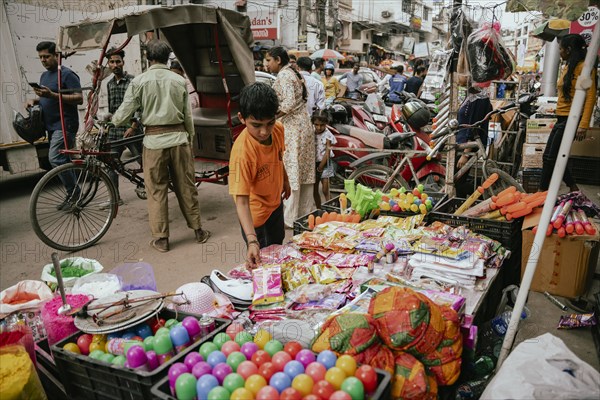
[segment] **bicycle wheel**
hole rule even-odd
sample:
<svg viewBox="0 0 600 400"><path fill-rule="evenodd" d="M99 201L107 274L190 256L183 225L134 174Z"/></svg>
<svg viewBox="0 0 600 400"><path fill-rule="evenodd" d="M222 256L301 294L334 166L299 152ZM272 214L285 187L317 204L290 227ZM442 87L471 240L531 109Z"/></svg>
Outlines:
<svg viewBox="0 0 600 400"><path fill-rule="evenodd" d="M393 169L389 167L381 165L367 165L357 169L350 175L349 179L354 179L355 182L374 189L383 189L386 184L390 179L393 173ZM407 182L400 175L396 175L387 189L404 187L408 189L409 187Z"/></svg>
<svg viewBox="0 0 600 400"><path fill-rule="evenodd" d="M65 164L50 171L38 182L32 194L29 206L30 218L35 233L44 243L55 249L63 251L77 251L88 247L96 243L108 230L116 213L117 196L116 191L106 172L97 167L87 164ZM75 174L77 185L73 194L69 196L60 178L60 174L70 173Z"/></svg>
<svg viewBox="0 0 600 400"><path fill-rule="evenodd" d="M498 168L490 167L486 165L485 167L485 171L488 177L494 173L497 173L499 177L497 181L487 190L491 191L493 195L497 195L497 194L511 186L515 186L516 190L521 192L525 192L521 184L506 172Z"/></svg>

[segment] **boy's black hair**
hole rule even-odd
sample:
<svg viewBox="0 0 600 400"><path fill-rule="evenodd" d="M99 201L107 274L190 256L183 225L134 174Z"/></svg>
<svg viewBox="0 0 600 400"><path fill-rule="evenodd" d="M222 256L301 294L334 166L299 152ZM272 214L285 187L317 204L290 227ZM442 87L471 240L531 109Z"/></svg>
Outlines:
<svg viewBox="0 0 600 400"><path fill-rule="evenodd" d="M298 58L297 63L298 66L301 70L309 72L312 70L313 62L314 61L310 58L305 56Z"/></svg>
<svg viewBox="0 0 600 400"><path fill-rule="evenodd" d="M263 120L275 118L279 108L279 101L275 90L266 83L256 82L244 87L241 91L239 103L240 106L239 111L243 118L245 119L251 116L258 120Z"/></svg>
<svg viewBox="0 0 600 400"><path fill-rule="evenodd" d="M313 113L311 117L311 122L313 123L317 120L319 120L324 121L327 125L331 121L331 117L330 113L327 109L323 109L323 110L318 109L313 112Z"/></svg>
<svg viewBox="0 0 600 400"><path fill-rule="evenodd" d="M45 41L38 43L36 47L36 51L39 52L45 50L46 50L51 54L56 54L56 44L53 42L48 41Z"/></svg>

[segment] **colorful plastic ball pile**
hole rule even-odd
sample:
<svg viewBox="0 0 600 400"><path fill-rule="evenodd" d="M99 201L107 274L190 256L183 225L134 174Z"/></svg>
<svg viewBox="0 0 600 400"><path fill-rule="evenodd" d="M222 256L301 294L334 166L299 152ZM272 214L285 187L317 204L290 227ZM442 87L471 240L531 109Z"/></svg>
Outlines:
<svg viewBox="0 0 600 400"><path fill-rule="evenodd" d="M424 188L422 184L420 184L410 191L403 187L399 189L394 188L390 190L390 193L383 195L379 204L380 209L384 211L401 212L408 212L425 214L431 210L435 204L434 200L428 196L428 194L424 192Z"/></svg>

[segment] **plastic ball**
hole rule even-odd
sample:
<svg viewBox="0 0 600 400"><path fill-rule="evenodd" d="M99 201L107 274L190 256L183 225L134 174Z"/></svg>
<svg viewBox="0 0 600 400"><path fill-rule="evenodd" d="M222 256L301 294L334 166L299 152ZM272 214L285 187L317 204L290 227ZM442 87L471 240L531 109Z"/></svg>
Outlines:
<svg viewBox="0 0 600 400"><path fill-rule="evenodd" d="M215 336L212 342L216 345L219 350L221 350L223 344L232 339L226 333L222 332L221 332L216 335Z"/></svg>
<svg viewBox="0 0 600 400"><path fill-rule="evenodd" d="M233 393L236 389L245 387L245 382L244 378L240 375L236 373L232 373L228 375L224 379L223 383L223 387L224 387L231 393Z"/></svg>
<svg viewBox="0 0 600 400"><path fill-rule="evenodd" d="M212 368L207 362L201 361L194 365L191 372L197 378L199 378L205 375L210 375L212 372Z"/></svg>
<svg viewBox="0 0 600 400"><path fill-rule="evenodd" d="M173 327L179 323L179 322L177 319L173 318L166 321L164 326L166 326L164 327L170 330Z"/></svg>
<svg viewBox="0 0 600 400"><path fill-rule="evenodd" d="M99 361L101 361L107 363L112 363L115 357L115 356L109 353L105 353L99 357Z"/></svg>
<svg viewBox="0 0 600 400"><path fill-rule="evenodd" d="M341 390L336 390L329 398L329 400L352 400L352 397L347 393Z"/></svg>
<svg viewBox="0 0 600 400"><path fill-rule="evenodd" d="M181 323L181 326L186 329L190 338L198 337L201 333L201 329L198 321L195 317L188 316L183 319Z"/></svg>
<svg viewBox="0 0 600 400"><path fill-rule="evenodd" d="M397 206L397 202L393 200L390 200L389 202L389 206L393 208L396 204Z"/></svg>
<svg viewBox="0 0 600 400"><path fill-rule="evenodd" d="M235 391L231 393L230 400L255 400L254 394L250 391L244 387L245 388L239 388L235 390Z"/></svg>
<svg viewBox="0 0 600 400"><path fill-rule="evenodd" d="M214 366L212 370L212 375L218 380L219 384L222 384L226 376L233 372L232 368L227 364L225 363L221 363Z"/></svg>
<svg viewBox="0 0 600 400"><path fill-rule="evenodd" d="M243 325L234 322L229 325L226 329L226 334L228 334L231 340L234 340L236 335L240 332L245 331Z"/></svg>
<svg viewBox="0 0 600 400"><path fill-rule="evenodd" d="M338 359L336 363L336 367L337 367L344 371L347 376L354 376L354 374L357 368L357 364L355 359L352 356L348 355L343 355L338 358Z"/></svg>
<svg viewBox="0 0 600 400"><path fill-rule="evenodd" d="M258 367L266 362L271 362L272 359L270 354L267 352L263 350L258 350L257 352L252 355L251 359Z"/></svg>
<svg viewBox="0 0 600 400"><path fill-rule="evenodd" d="M328 369L325 375L325 380L330 383L331 383L333 387L337 390L341 389L341 385L346 378L346 373L341 369L337 367L333 367L329 369Z"/></svg>
<svg viewBox="0 0 600 400"><path fill-rule="evenodd" d="M419 209L417 205L416 204L412 204L410 207L410 209L411 211L416 213L416 211L417 213Z"/></svg>
<svg viewBox="0 0 600 400"><path fill-rule="evenodd" d="M305 369L305 374L309 376L313 379L314 382L318 382L322 380L324 380L327 369L321 363L315 362L311 362L313 363L308 364Z"/></svg>
<svg viewBox="0 0 600 400"><path fill-rule="evenodd" d="M186 365L182 363L173 363L175 364L171 365L168 371L168 376L170 385L174 386L179 376L180 376L185 373L190 373L190 371Z"/></svg>
<svg viewBox="0 0 600 400"><path fill-rule="evenodd" d="M203 357L198 353L196 352L192 352L188 354L187 354L184 360L184 364L187 366L190 371L194 368L192 367L199 362L204 361Z"/></svg>
<svg viewBox="0 0 600 400"><path fill-rule="evenodd" d="M267 331L263 329L259 329L254 337L254 342L258 345L260 349L263 349L267 342L269 342L272 338L271 334Z"/></svg>
<svg viewBox="0 0 600 400"><path fill-rule="evenodd" d="M148 337L153 335L152 329L146 324L140 324L135 330L136 334L144 339Z"/></svg>
<svg viewBox="0 0 600 400"><path fill-rule="evenodd" d="M305 396L311 393L313 388L314 383L312 378L305 374L299 374L293 379L292 383L292 387L298 391L304 396Z"/></svg>
<svg viewBox="0 0 600 400"><path fill-rule="evenodd" d="M158 336L163 335L169 335L170 331L168 328L164 327L160 327L155 333L154 337Z"/></svg>
<svg viewBox="0 0 600 400"><path fill-rule="evenodd" d="M234 352L239 352L241 349L240 345L234 341L230 340L222 345L221 347L221 351L227 356Z"/></svg>
<svg viewBox="0 0 600 400"><path fill-rule="evenodd" d="M413 204L419 205L418 206L422 204L422 201L421 200L416 198L413 202Z"/></svg>
<svg viewBox="0 0 600 400"><path fill-rule="evenodd" d="M64 350L70 352L78 354L81 354L81 351L78 345L74 343L68 343L63 346L63 348Z"/></svg>
<svg viewBox="0 0 600 400"><path fill-rule="evenodd" d="M404 193L406 192L406 188L405 187L401 187L399 190L400 193Z"/></svg>
<svg viewBox="0 0 600 400"><path fill-rule="evenodd" d="M347 378L346 378L342 384L341 389L345 392L349 394L353 400L363 400L365 396L365 392L364 387L362 383L357 377L352 376Z"/></svg>
<svg viewBox="0 0 600 400"><path fill-rule="evenodd" d="M205 360L207 360L209 355L214 351L218 351L217 347L214 343L210 342L205 342L200 346L199 353L203 358Z"/></svg>
<svg viewBox="0 0 600 400"><path fill-rule="evenodd" d="M216 377L212 375L204 375L199 377L196 383L197 397L200 399L204 399L208 398L209 392L214 388L219 386L219 383Z"/></svg>
<svg viewBox="0 0 600 400"><path fill-rule="evenodd" d="M417 187L417 188L419 192L423 192L424 190L424 186L423 184L419 184Z"/></svg>
<svg viewBox="0 0 600 400"><path fill-rule="evenodd" d="M127 340L131 340L137 335L133 332L127 332L122 335L122 338Z"/></svg>
<svg viewBox="0 0 600 400"><path fill-rule="evenodd" d="M304 366L301 362L294 360L293 360L289 362L284 366L284 373L290 377L292 379L296 377L296 376L305 372Z"/></svg>
<svg viewBox="0 0 600 400"><path fill-rule="evenodd" d="M269 381L269 385L273 387L281 394L285 389L290 387L292 382L292 381L289 376L282 372L278 372L274 374L273 375Z"/></svg>
<svg viewBox="0 0 600 400"><path fill-rule="evenodd" d="M246 361L246 357L241 352L237 351L229 354L226 358L226 363L231 367L234 372L237 371L238 366L244 361Z"/></svg>
<svg viewBox="0 0 600 400"><path fill-rule="evenodd" d="M421 193L419 189L418 188L414 188L412 191L412 194L415 196L420 197Z"/></svg>
<svg viewBox="0 0 600 400"><path fill-rule="evenodd" d="M283 350L283 345L280 341L273 339L271 340L265 344L264 349L266 351L272 356L276 353Z"/></svg>
<svg viewBox="0 0 600 400"><path fill-rule="evenodd" d="M226 388L219 386L214 388L208 393L207 400L226 400L230 398L230 393Z"/></svg>
<svg viewBox="0 0 600 400"><path fill-rule="evenodd" d="M299 342L295 341L290 341L284 345L284 351L287 353L294 359L299 352L303 349L302 345Z"/></svg>
<svg viewBox="0 0 600 400"><path fill-rule="evenodd" d="M131 368L137 368L143 366L147 364L147 356L144 349L140 346L133 346L127 350L126 357L129 364ZM187 369L184 364L185 369Z"/></svg>
<svg viewBox="0 0 600 400"><path fill-rule="evenodd" d="M253 338L251 334L245 331L244 331L237 333L235 337L235 342L239 344L241 346L240 347L244 344L248 342L252 342Z"/></svg>
<svg viewBox="0 0 600 400"><path fill-rule="evenodd" d="M337 357L335 353L329 350L325 350L323 351L317 355L317 362L318 362L324 365L326 369L329 369L335 366L337 359Z"/></svg>
<svg viewBox="0 0 600 400"><path fill-rule="evenodd" d="M392 212L399 212L401 211L401 207L397 204L396 204L392 206L391 209Z"/></svg>
<svg viewBox="0 0 600 400"><path fill-rule="evenodd" d="M246 359L250 360L255 352L259 350L259 346L255 343L251 341L243 344L242 345L240 351L246 358Z"/></svg>
<svg viewBox="0 0 600 400"><path fill-rule="evenodd" d="M285 366L288 362L292 361L292 356L288 353L284 351L280 351L280 352L275 353L272 357L271 361L273 366L275 367L276 371L283 371Z"/></svg>
<svg viewBox="0 0 600 400"><path fill-rule="evenodd" d="M381 210L386 211L390 211L391 209L391 207L389 203L388 202L384 202L382 201L379 206L380 206Z"/></svg>
<svg viewBox="0 0 600 400"><path fill-rule="evenodd" d="M243 361L237 365L236 372L240 375L245 379L252 375L258 374L258 367L251 361L245 360Z"/></svg>
<svg viewBox="0 0 600 400"><path fill-rule="evenodd" d="M426 193L422 193L421 195L421 199L422 201L426 201L429 197L430 196Z"/></svg>
<svg viewBox="0 0 600 400"><path fill-rule="evenodd" d="M207 363L212 367L213 367L220 363L224 363L228 361L228 357L223 353L220 351L215 351L211 353L210 353L207 359Z"/></svg>
<svg viewBox="0 0 600 400"><path fill-rule="evenodd" d="M146 352L147 358L147 366L150 372L151 371L152 371L159 367L160 363L157 355L155 351L151 350Z"/></svg>
<svg viewBox="0 0 600 400"><path fill-rule="evenodd" d="M425 204L421 204L420 206L419 204L419 210L422 214L426 214L428 210L426 205Z"/></svg>
<svg viewBox="0 0 600 400"><path fill-rule="evenodd" d="M316 357L315 355L312 351L307 349L304 349L299 352L298 353L295 358L297 361L301 362L304 367L305 367L309 364L316 361Z"/></svg>
<svg viewBox="0 0 600 400"><path fill-rule="evenodd" d="M262 375L255 374L247 378L245 384L245 388L249 390L255 395L264 387L267 386L267 382L264 377L260 376Z"/></svg>
<svg viewBox="0 0 600 400"><path fill-rule="evenodd" d="M293 388L289 387L282 392L280 394L280 400L302 400L302 396L300 392Z"/></svg>
<svg viewBox="0 0 600 400"><path fill-rule="evenodd" d="M117 356L113 359L112 364L118 366L122 366L124 365L126 361L126 357L124 355L121 355Z"/></svg>
<svg viewBox="0 0 600 400"><path fill-rule="evenodd" d="M191 400L196 398L197 394L197 383L195 378L192 374L188 373L183 373L177 377L174 387L178 399L187 400Z"/></svg>
<svg viewBox="0 0 600 400"><path fill-rule="evenodd" d="M86 355L90 354L90 350L89 348L92 342L93 337L89 334L82 334L77 340L77 346L78 346L80 350L80 354Z"/></svg>
<svg viewBox="0 0 600 400"><path fill-rule="evenodd" d="M90 353L89 353L88 357L92 358L93 359L99 360L100 357L104 354L106 354L101 350L95 350Z"/></svg>
<svg viewBox="0 0 600 400"><path fill-rule="evenodd" d="M148 351L153 350L154 350L154 341L155 337L153 336L147 336L143 341L144 348ZM198 354L197 352L196 354Z"/></svg>
<svg viewBox="0 0 600 400"><path fill-rule="evenodd" d="M359 379L362 383L365 391L369 393L374 392L377 387L378 383L377 379L377 373L373 367L367 364L359 366L355 372L355 377Z"/></svg>
<svg viewBox="0 0 600 400"><path fill-rule="evenodd" d="M259 374L264 377L268 382L272 376L277 372L279 372L273 364L272 362L267 362L263 364L258 368L258 374Z"/></svg>
<svg viewBox="0 0 600 400"><path fill-rule="evenodd" d="M324 380L321 380L316 382L313 387L312 393L318 396L323 399L329 399L329 397L333 394L335 390L332 384Z"/></svg>
<svg viewBox="0 0 600 400"><path fill-rule="evenodd" d="M256 394L256 400L278 400L279 398L279 392L274 387L270 386L263 386Z"/></svg>
<svg viewBox="0 0 600 400"><path fill-rule="evenodd" d="M110 339L119 338L121 337L121 333L119 332L115 332L107 334L107 336L106 340L109 341Z"/></svg>

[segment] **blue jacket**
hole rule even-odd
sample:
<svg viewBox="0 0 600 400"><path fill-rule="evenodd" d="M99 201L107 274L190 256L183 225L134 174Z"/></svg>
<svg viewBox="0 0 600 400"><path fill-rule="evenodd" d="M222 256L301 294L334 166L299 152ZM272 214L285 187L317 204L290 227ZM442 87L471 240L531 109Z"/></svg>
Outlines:
<svg viewBox="0 0 600 400"><path fill-rule="evenodd" d="M403 92L407 79L406 77L398 73L393 76L389 79L390 89L389 100L392 102L400 102L400 97L394 92Z"/></svg>

